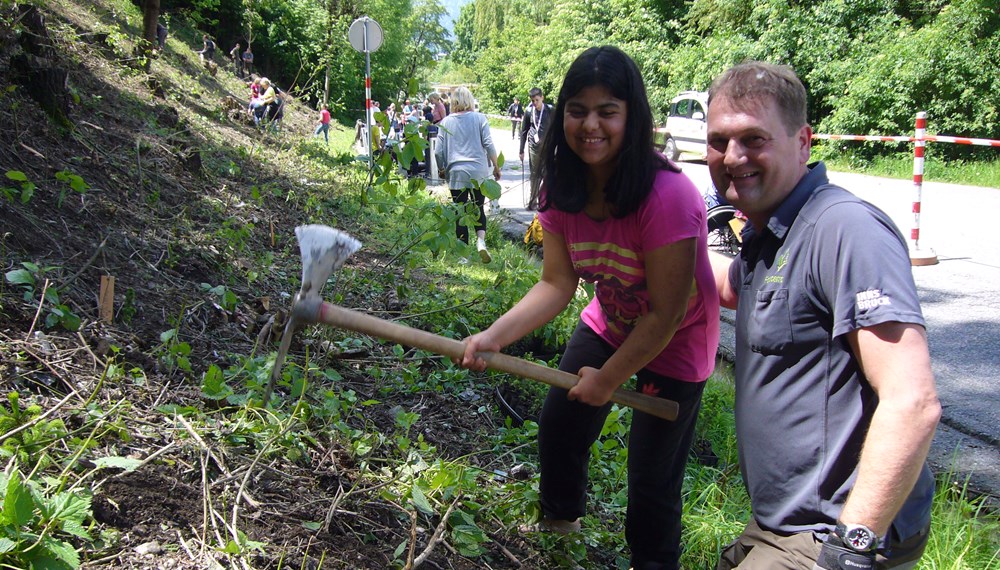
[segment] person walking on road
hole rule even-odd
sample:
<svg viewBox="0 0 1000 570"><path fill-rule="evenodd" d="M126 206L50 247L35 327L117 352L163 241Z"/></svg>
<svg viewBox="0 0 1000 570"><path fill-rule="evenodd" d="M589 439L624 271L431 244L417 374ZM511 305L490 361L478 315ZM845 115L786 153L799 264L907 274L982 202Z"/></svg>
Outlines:
<svg viewBox="0 0 1000 570"><path fill-rule="evenodd" d="M541 280L514 306L487 329L468 338L460 366L483 371L486 363L476 353L498 351L556 317L576 295L580 279L594 284L596 294L581 315L560 362L559 369L580 376L573 389L550 388L539 418L541 529L563 533L579 531L586 506L589 450L600 434L611 407L610 396L635 374L637 391L679 402L679 416L672 422L636 410L632 413L628 454L628 507L624 529L633 568L678 570L681 550L682 483L704 384L714 368L719 336L719 298L707 252L706 212L700 193L680 169L654 150L652 138L653 119L640 72L633 60L616 48L607 46L587 49L569 66L542 150L540 169L544 182L539 211L545 247Z"/></svg>
<svg viewBox="0 0 1000 570"><path fill-rule="evenodd" d="M507 110L507 115L511 118L512 126L512 140L516 139L517 135L517 129L523 119L524 114L524 110L520 103L518 98L515 97Z"/></svg>
<svg viewBox="0 0 1000 570"><path fill-rule="evenodd" d="M527 210L536 210L538 206L538 193L540 182L540 173L538 172L539 152L548 127L552 120L552 105L544 103L544 94L537 86L529 91L530 104L528 110L524 113L521 131L519 154L520 162L524 162L525 143L529 145L530 193Z"/></svg>
<svg viewBox="0 0 1000 570"><path fill-rule="evenodd" d="M906 241L885 213L828 181L824 163L809 163L812 130L807 122L806 90L791 68L751 61L726 70L710 87L707 126L707 161L712 180L719 192L748 217L741 253L734 259L714 257L721 305L736 309L735 388L736 433L742 473L751 501L752 517L742 534L722 551L717 570L786 570L797 569L836 570L909 569L915 567L927 543L934 481L925 461L941 412L931 368L925 326L912 273Z"/></svg>
<svg viewBox="0 0 1000 570"><path fill-rule="evenodd" d="M484 209L485 197L479 186L489 179L491 167L493 179L499 180L501 174L498 159L498 154L492 138L489 122L486 116L473 110L475 101L467 87L460 87L455 90L452 100L452 112L441 121L435 151L435 158L443 171L454 203L463 206L471 201L477 207L476 237L476 248L483 262L488 263L492 260L485 243L486 227L486 215ZM469 228L463 223L464 211L456 224L456 236L467 244L469 240Z"/></svg>

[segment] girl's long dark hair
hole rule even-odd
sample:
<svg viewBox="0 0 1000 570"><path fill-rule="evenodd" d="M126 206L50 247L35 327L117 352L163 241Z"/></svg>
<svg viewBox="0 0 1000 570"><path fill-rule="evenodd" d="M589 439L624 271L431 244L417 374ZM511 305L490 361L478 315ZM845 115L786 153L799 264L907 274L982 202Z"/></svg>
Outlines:
<svg viewBox="0 0 1000 570"><path fill-rule="evenodd" d="M604 191L606 201L612 205L611 211L615 217L622 218L637 210L649 194L658 170L675 167L656 151L653 142L653 119L641 73L633 60L618 48L611 46L592 47L577 57L568 70L561 87L551 123L546 130L540 151L540 174L545 190L540 206L540 211L553 207L559 210L574 213L582 211L588 200L586 179L589 169L568 146L564 131L564 112L567 101L584 89L593 86L603 86L616 98L626 102L626 118L624 139L617 166Z"/></svg>

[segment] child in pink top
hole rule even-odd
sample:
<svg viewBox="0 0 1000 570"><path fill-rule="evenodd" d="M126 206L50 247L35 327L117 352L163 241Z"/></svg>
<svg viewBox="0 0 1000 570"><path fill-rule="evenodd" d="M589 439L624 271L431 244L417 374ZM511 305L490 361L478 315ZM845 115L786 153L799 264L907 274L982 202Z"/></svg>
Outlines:
<svg viewBox="0 0 1000 570"><path fill-rule="evenodd" d="M587 50L569 67L541 153L542 194L540 212L545 250L541 280L513 307L486 330L468 338L462 366L481 371L486 363L475 352L497 351L551 320L569 304L582 280L594 283L596 295L585 309L560 361L560 368L580 376L573 389L551 388L539 417L540 485L542 528L562 532L580 529L579 518L585 514L589 449L597 439L610 409L610 395L636 375L636 391L677 401L681 412L672 423L635 410L629 436L629 498L625 535L630 548L632 568L679 568L683 477L705 380L713 371L719 332L719 299L708 256L705 205L699 193L677 167L655 151L652 142L653 119L637 64L617 48L606 46Z"/></svg>

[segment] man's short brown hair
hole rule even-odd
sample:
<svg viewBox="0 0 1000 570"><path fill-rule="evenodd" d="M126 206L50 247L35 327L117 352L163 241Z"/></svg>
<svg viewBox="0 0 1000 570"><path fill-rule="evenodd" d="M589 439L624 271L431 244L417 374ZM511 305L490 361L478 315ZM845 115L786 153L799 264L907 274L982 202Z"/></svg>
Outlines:
<svg viewBox="0 0 1000 570"><path fill-rule="evenodd" d="M709 109L713 99L723 98L738 105L759 106L774 101L780 111L782 122L791 136L807 123L807 95L803 85L791 67L756 61L748 61L730 68L714 80L709 90Z"/></svg>

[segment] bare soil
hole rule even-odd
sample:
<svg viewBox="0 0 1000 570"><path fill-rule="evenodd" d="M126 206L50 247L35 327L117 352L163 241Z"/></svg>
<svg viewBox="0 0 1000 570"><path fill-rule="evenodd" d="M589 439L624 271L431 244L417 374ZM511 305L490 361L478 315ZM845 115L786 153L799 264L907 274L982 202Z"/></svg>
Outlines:
<svg viewBox="0 0 1000 570"><path fill-rule="evenodd" d="M233 525L263 545L240 563L257 568L391 568L397 544L413 541L418 555L428 544L441 516L416 519L370 486L349 452L335 438L313 442L298 460L275 457L257 462L254 448L238 449L226 433L196 434L182 416L163 412L165 404L211 412L217 404L201 396L200 378L212 363L224 368L255 352L274 351L289 291L296 287L300 270L292 228L306 221L301 197L330 180L317 180L309 168L277 167L273 157L311 130L314 113L297 101L290 102L282 128L286 135L262 135L226 100L246 101L224 69L214 76L199 67L174 37L146 73L109 30L137 36L105 3L52 0L41 9L51 49L37 64L69 72L68 125L47 114L10 69L12 57L25 52L28 33L22 26L0 28L0 173L17 170L36 186L30 200L20 201L21 182L0 176L0 186L16 190L0 201L0 261L5 274L30 262L42 267L34 290L0 282L0 386L48 409L70 396L50 418L63 418L69 429L81 425L88 409L128 408L128 425L79 457L70 470L79 476L93 465L90 458L112 455L148 460L133 473L104 469L89 481L97 530L117 529L117 537L99 552L85 552L84 568L208 568L236 563L209 545L226 543ZM394 407L422 414L414 430L447 457L466 456L483 448L476 434L502 418L491 387L476 395L494 414L486 420L469 401L438 394L397 394L369 407L363 426L392 425ZM436 569L543 567L538 554L513 531L490 527L489 553L476 561L461 557L446 541L433 546L425 565ZM39 303L42 288L58 292L59 303L83 320L78 332L44 325L53 302ZM339 388L374 393L362 356L350 362L329 361L344 376ZM172 329L191 347L189 373L168 364L162 333ZM101 321L97 305L102 275L116 277L113 321ZM400 309L398 300L386 296L353 294L345 303L361 310ZM347 264L358 273L377 272L386 259L371 252L353 257ZM225 309L201 284L226 285L242 301L233 309ZM81 194L56 177L61 171L79 176L89 187ZM263 252L274 253L266 275L248 278ZM350 231L365 231L331 210L328 223ZM482 459L484 485L501 463L486 454ZM104 382L109 363L129 373ZM304 358L304 346L297 342L290 358ZM16 12L8 12L1 21L9 26ZM305 528L304 522L319 522L320 530Z"/></svg>

